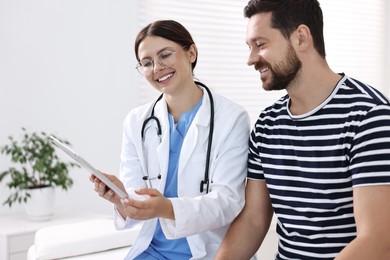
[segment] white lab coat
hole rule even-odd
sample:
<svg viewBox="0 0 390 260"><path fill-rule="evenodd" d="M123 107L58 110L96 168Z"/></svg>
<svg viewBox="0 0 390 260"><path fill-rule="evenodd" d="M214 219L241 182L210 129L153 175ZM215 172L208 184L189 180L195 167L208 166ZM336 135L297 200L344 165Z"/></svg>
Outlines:
<svg viewBox="0 0 390 260"><path fill-rule="evenodd" d="M184 139L179 160L178 173L178 198L171 198L174 212L175 220L160 218L162 229L168 239L186 237L194 259L213 259L226 232L229 225L244 207L244 192L247 167L248 142L250 127L248 114L242 107L223 97L214 93L215 119L210 165L210 190L208 194L200 193L200 182L204 177L210 118L210 99L204 89L203 101ZM141 138L141 130L144 120L150 116L153 102L130 111L124 122L120 172L120 177L131 197L134 193L133 189L147 186L142 178L145 170L143 165L148 163L147 170L150 177L156 177L161 171L162 180L153 180L151 184L163 194L167 175L169 151L169 127L167 105L163 98L155 106L155 116L160 120L162 129L162 140L160 144L157 138L156 128L152 127L146 131L145 149L148 158L146 162L143 154ZM132 247L126 259L131 259L143 252L151 242L156 227L157 219L145 220L139 236ZM115 223L118 229L129 228L140 222L129 218L124 220L116 212Z"/></svg>

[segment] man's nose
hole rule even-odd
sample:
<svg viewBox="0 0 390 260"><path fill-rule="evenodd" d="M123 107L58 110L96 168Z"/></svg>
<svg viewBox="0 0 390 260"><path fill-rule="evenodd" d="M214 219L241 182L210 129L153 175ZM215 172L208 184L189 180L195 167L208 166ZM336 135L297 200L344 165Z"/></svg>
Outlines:
<svg viewBox="0 0 390 260"><path fill-rule="evenodd" d="M257 63L259 59L260 58L258 54L253 51L250 51L250 53L247 61L247 65L250 66L251 66Z"/></svg>

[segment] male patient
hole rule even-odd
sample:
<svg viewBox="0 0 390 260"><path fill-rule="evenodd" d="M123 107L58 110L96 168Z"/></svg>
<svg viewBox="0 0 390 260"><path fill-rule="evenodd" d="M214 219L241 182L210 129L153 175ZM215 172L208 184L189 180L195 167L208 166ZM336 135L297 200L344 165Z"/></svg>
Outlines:
<svg viewBox="0 0 390 260"><path fill-rule="evenodd" d="M248 64L258 71L265 90L286 90L287 94L261 113L251 133L249 146L248 179L246 190L246 204L242 212L233 223L221 245L216 259L249 259L256 253L268 230L274 211L277 218L277 231L279 239L278 251L274 259L305 259L390 260L390 109L389 100L374 88L342 73L335 73L329 67L325 58L322 12L318 0L250 0L244 11L248 21L246 40L250 50Z"/></svg>

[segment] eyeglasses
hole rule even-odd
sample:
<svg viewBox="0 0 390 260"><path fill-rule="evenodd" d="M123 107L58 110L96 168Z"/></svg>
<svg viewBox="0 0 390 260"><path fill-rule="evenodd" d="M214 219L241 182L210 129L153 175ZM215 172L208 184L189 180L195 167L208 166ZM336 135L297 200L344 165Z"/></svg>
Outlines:
<svg viewBox="0 0 390 260"><path fill-rule="evenodd" d="M139 62L136 67L139 73L145 76L148 76L152 74L154 69L155 63L156 60L161 66L165 68L169 68L173 66L175 63L175 53L180 50L185 48L187 46L183 46L183 47L179 49L174 51L168 50L163 51L157 55L155 59L144 59Z"/></svg>

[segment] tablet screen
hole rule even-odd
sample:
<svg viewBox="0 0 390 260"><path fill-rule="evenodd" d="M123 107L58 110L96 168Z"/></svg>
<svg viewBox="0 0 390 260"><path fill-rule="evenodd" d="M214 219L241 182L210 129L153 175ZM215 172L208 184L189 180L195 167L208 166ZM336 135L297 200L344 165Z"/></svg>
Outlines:
<svg viewBox="0 0 390 260"><path fill-rule="evenodd" d="M122 198L126 198L128 197L126 193L120 189L103 174L83 158L76 153L63 143L57 139L53 136L50 136L50 140L52 141L54 145L62 150L67 154L74 160L84 168L94 175L99 179L112 190Z"/></svg>

